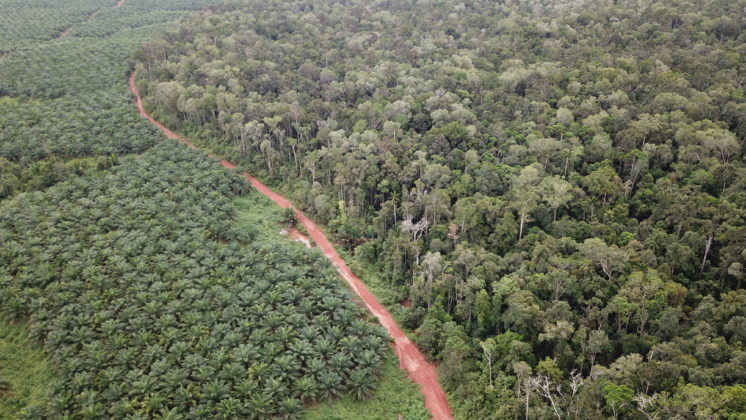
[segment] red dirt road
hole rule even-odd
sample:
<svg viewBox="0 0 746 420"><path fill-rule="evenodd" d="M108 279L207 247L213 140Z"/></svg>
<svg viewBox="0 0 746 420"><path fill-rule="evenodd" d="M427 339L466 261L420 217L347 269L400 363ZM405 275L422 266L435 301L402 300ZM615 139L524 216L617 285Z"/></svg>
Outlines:
<svg viewBox="0 0 746 420"><path fill-rule="evenodd" d="M333 246L318 226L299 210L294 209L299 222L303 225L315 243L336 268L339 274L362 300L368 309L379 321L394 340L393 346L400 361L400 366L414 382L420 385L425 401L425 405L435 420L449 420L453 419L445 394L439 383L435 367L427 361L421 352L407 337L390 314L377 300L364 284L350 269L336 252ZM148 114L143 107L141 98L135 84L135 72L129 77L129 86L134 96L138 112L161 130L168 138L177 140L193 148L197 148L194 144L165 127ZM292 203L288 200L270 189L245 171L242 176L246 178L256 190L270 199L283 208L292 207ZM222 159L220 163L226 168L235 169L235 165Z"/></svg>

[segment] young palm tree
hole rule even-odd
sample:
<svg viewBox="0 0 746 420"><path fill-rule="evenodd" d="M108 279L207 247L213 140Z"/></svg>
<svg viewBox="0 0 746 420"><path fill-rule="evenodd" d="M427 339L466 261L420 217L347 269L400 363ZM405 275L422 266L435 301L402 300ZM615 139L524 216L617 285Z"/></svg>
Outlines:
<svg viewBox="0 0 746 420"><path fill-rule="evenodd" d="M242 405L240 401L233 397L229 397L220 401L217 410L218 418L228 420L237 418L241 411Z"/></svg>
<svg viewBox="0 0 746 420"><path fill-rule="evenodd" d="M375 375L369 369L359 369L351 372L348 379L351 391L351 393L356 399L361 400L365 399L371 396L375 388Z"/></svg>
<svg viewBox="0 0 746 420"><path fill-rule="evenodd" d="M293 420L301 418L303 407L302 403L297 399L289 397L284 399L280 402L280 406L278 412L280 418L287 420Z"/></svg>
<svg viewBox="0 0 746 420"><path fill-rule="evenodd" d="M258 360L259 356L260 356L259 349L254 346L250 343L241 344L234 350L233 354L234 360L245 363L247 363L251 361Z"/></svg>
<svg viewBox="0 0 746 420"><path fill-rule="evenodd" d="M304 249L274 244L219 243L215 238L231 238L231 176L198 153L165 146L141 157L124 158L116 174L98 179L83 179L25 200L24 210L0 208L0 243L8 235L23 241L22 246L5 245L0 252L0 300L3 316L33 313L32 332L59 362L60 383L53 385L55 400L38 417L59 418L93 416L137 419L160 416L174 418L271 418L298 418L303 401L334 397L352 389L347 377L356 366L374 367L375 354L384 346L379 334L366 331L359 312L328 268ZM58 203L71 209L67 214L54 209Z"/></svg>
<svg viewBox="0 0 746 420"><path fill-rule="evenodd" d="M314 399L317 395L318 391L318 385L315 379L310 375L303 376L295 382L293 388L296 395L303 400L306 401Z"/></svg>
<svg viewBox="0 0 746 420"><path fill-rule="evenodd" d="M334 345L332 340L326 337L319 337L314 343L314 347L315 353L326 360L328 360L331 356L333 348L334 350Z"/></svg>
<svg viewBox="0 0 746 420"><path fill-rule="evenodd" d="M242 398L249 398L252 394L256 392L260 385L253 379L249 378L244 378L235 384L234 389L238 396Z"/></svg>
<svg viewBox="0 0 746 420"><path fill-rule="evenodd" d="M300 364L298 360L290 354L285 354L274 359L273 373L276 377L281 379L285 382L291 382L299 377L300 373Z"/></svg>
<svg viewBox="0 0 746 420"><path fill-rule="evenodd" d="M208 400L218 401L224 398L228 393L229 389L225 381L215 379L217 380L212 380L205 384L203 388L204 395Z"/></svg>
<svg viewBox="0 0 746 420"><path fill-rule="evenodd" d="M288 347L289 352L291 353L293 357L302 362L305 361L314 354L314 349L309 340L303 339L294 339Z"/></svg>
<svg viewBox="0 0 746 420"><path fill-rule="evenodd" d="M271 408L274 402L270 396L260 391L252 395L248 402L248 408L252 419L262 419L269 418L272 413L272 409Z"/></svg>
<svg viewBox="0 0 746 420"><path fill-rule="evenodd" d="M343 392L344 388L342 382L342 378L337 373L330 371L320 373L318 380L319 388L319 395L321 398L328 399L338 396Z"/></svg>

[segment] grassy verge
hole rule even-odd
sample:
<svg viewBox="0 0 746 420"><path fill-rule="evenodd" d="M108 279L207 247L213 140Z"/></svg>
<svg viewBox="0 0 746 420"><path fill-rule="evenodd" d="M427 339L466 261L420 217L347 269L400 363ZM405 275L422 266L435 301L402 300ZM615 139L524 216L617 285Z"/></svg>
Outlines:
<svg viewBox="0 0 746 420"><path fill-rule="evenodd" d="M239 228L245 229L256 232L259 239L276 239L281 236L279 232L283 229L280 223L281 217L280 208L267 198L256 192L234 198L234 204L237 213L235 222Z"/></svg>
<svg viewBox="0 0 746 420"><path fill-rule="evenodd" d="M41 347L28 338L25 324L11 325L0 321L0 419L13 419L27 407L42 405L46 402L47 385L52 379L49 363ZM1 391L4 383L7 390Z"/></svg>

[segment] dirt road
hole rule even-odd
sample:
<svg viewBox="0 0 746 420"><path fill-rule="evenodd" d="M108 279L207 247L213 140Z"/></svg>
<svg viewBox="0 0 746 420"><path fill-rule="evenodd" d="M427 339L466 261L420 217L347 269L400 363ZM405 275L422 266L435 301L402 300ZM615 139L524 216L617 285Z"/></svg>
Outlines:
<svg viewBox="0 0 746 420"><path fill-rule="evenodd" d="M368 309L379 321L394 340L393 346L399 359L401 368L407 372L409 377L421 387L421 391L425 399L425 404L435 420L449 420L453 418L444 392L439 384L435 367L427 361L421 352L407 337L390 314L377 300L364 284L349 268L335 250L331 243L317 225L301 212L295 209L297 218L326 257L330 259L340 275L349 285L354 292L360 297ZM129 86L134 96L138 112L161 130L168 138L177 140L193 148L197 148L194 144L173 132L161 124L146 112L142 104L141 98L135 84L135 75L133 71L129 79ZM292 207L292 203L287 199L276 193L248 173L241 173L252 185L256 190L270 199L283 208ZM220 163L226 168L235 169L235 165L222 159Z"/></svg>

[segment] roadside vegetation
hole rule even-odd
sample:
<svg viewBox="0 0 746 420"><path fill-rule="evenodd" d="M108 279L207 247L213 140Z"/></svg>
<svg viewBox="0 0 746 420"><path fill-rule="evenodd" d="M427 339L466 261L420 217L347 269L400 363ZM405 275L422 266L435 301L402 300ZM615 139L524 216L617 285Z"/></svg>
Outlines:
<svg viewBox="0 0 746 420"><path fill-rule="evenodd" d="M358 399L351 395L344 395L340 398L322 401L308 406L303 416L305 420L335 420L358 419L363 420L394 419L401 415L404 420L425 420L431 417L425 406L418 386L412 382L398 365L399 361L393 351L389 349L383 359L383 366L377 378L377 385L370 397L363 400ZM275 241L280 236L279 232L287 227L288 216L283 212L278 211L276 205L267 198L256 194L234 197L236 212L235 226L242 229L257 229L256 241ZM366 282L379 300L386 295L381 283L370 284L369 274L358 267L353 270L363 275ZM306 248L304 244L296 243L297 247ZM322 256L314 249L309 251ZM348 263L352 260L345 258Z"/></svg>
<svg viewBox="0 0 746 420"><path fill-rule="evenodd" d="M389 351L379 378L379 384L369 399L362 401L350 396L346 396L330 401L323 401L307 408L306 412L302 418L306 420L347 420L351 419L364 420L398 419L407 420L431 420L431 415L422 402L422 396L414 383L408 379L398 365L398 360L393 352Z"/></svg>

